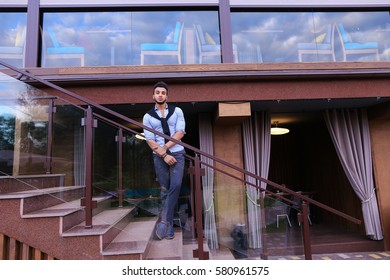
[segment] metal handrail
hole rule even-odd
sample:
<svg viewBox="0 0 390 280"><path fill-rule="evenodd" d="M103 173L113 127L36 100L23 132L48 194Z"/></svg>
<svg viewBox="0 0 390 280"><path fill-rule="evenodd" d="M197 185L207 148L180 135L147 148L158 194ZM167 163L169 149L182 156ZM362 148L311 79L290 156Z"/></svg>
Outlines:
<svg viewBox="0 0 390 280"><path fill-rule="evenodd" d="M166 139L182 146L194 152L195 156L192 159L194 163L192 175L194 175L195 188L196 218L197 222L198 246L197 255L200 259L208 257L203 248L202 212L198 213L202 207L201 187L200 176L202 176L202 171L201 164L207 166L231 176L231 175L222 170L208 164L199 159L200 155L210 159L221 164L273 187L277 190L291 195L302 200L302 213L307 213L307 205L312 204L352 222L357 224L361 224L361 220L355 218L338 210L317 201L257 175L203 151L197 148L175 139L160 132L154 130L132 119L122 115L97 103L38 77L25 70L22 70L1 61L0 64L20 74L61 92L88 105L86 120L88 127L87 132L93 127L93 114L107 121L121 129L124 129L132 133L138 134L139 133L108 118L102 116L98 114L93 113L91 107L97 108L109 114L143 129L149 131ZM85 201L86 208L86 220L93 221L91 216L93 204L92 197L92 187L91 176L91 164L87 169L87 174L86 191L87 197ZM304 237L305 255L307 259L311 259L309 228L307 219L303 219L303 225L302 230ZM272 192L239 177L235 178L264 192ZM281 199L286 199L274 192L273 195ZM87 151L87 158L91 157L90 152ZM88 138L92 137L90 133L86 133ZM86 222L87 225L91 227L92 225ZM297 203L291 201L292 205Z"/></svg>

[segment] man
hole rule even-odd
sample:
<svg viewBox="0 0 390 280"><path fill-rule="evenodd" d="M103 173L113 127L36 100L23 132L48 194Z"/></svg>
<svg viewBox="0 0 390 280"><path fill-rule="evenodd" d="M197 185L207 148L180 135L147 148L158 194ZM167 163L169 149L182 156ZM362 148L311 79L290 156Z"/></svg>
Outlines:
<svg viewBox="0 0 390 280"><path fill-rule="evenodd" d="M180 192L184 172L185 152L184 147L172 141L168 141L164 138L149 131L144 129L145 138L149 146L153 151L153 160L156 173L157 179L161 187L161 200L162 206L160 214L160 220L156 227L156 236L160 239L173 239L174 235L173 220L174 212ZM157 82L153 88L153 99L155 103L154 107L144 115L143 120L144 125L164 134L168 135L175 139L180 141L183 137L185 133L185 121L183 112L180 108L167 104L168 96L168 85L164 82Z"/></svg>

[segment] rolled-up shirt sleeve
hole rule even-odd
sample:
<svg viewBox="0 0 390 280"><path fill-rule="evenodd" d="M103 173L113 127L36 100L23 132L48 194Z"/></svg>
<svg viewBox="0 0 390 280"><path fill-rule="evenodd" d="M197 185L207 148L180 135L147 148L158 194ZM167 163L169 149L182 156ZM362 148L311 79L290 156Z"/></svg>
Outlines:
<svg viewBox="0 0 390 280"><path fill-rule="evenodd" d="M155 140L155 134L150 131L146 129L143 130L146 141L153 140ZM151 120L151 116L149 114L145 114L143 118L143 124L148 127L151 128L152 128Z"/></svg>
<svg viewBox="0 0 390 280"><path fill-rule="evenodd" d="M179 131L184 133L185 135L185 125L186 127L184 115L182 109L181 109L177 107L175 112L177 116L177 120L175 130L175 132L179 132Z"/></svg>

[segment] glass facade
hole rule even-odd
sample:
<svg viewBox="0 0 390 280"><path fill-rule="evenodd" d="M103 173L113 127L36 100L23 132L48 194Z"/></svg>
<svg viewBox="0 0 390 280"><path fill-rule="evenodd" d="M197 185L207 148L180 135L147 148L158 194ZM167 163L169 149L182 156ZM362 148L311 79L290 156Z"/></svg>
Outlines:
<svg viewBox="0 0 390 280"><path fill-rule="evenodd" d="M390 20L388 11L381 12L235 12L231 13L233 43L239 49L239 62L310 62L329 61L333 62L340 61L374 61L390 59Z"/></svg>
<svg viewBox="0 0 390 280"><path fill-rule="evenodd" d="M195 41L194 25L202 24L207 40L214 40L214 45L219 45L219 32L218 13L214 11L165 11L161 12L154 11L150 12L88 12L44 13L43 34L42 64L48 67L69 66L95 66L118 65L163 64L191 64L199 62ZM208 61L219 63L222 61L219 53Z"/></svg>
<svg viewBox="0 0 390 280"><path fill-rule="evenodd" d="M18 67L23 67L24 65L25 50L26 30L26 22L27 14L22 12L0 12L0 20L1 24L0 29L0 60L11 64Z"/></svg>
<svg viewBox="0 0 390 280"><path fill-rule="evenodd" d="M371 10L338 8L330 10L310 9L305 8L277 9L254 7L245 9L233 7L229 14L221 15L216 4L214 7L164 7L158 10L154 8L120 8L109 10L82 8L62 10L58 8L54 10L46 9L40 12L42 17L40 53L36 55L39 67L48 67L134 65L196 64L222 63L222 45L232 41L232 54L234 63L291 62L390 61L390 18L388 10L383 9ZM19 12L8 12L4 10L0 15L3 24L0 28L0 60L20 67L24 67L26 43L26 25L27 13ZM232 40L221 41L221 30L228 30ZM231 29L222 28L231 25Z"/></svg>

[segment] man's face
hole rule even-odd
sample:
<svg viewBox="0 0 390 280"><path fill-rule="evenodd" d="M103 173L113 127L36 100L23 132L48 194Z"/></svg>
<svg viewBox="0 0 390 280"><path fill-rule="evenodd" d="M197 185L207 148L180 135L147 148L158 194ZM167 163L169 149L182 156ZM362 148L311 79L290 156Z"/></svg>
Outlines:
<svg viewBox="0 0 390 280"><path fill-rule="evenodd" d="M167 100L168 96L167 95L167 90L163 87L157 87L154 89L153 100L158 104L164 104Z"/></svg>

